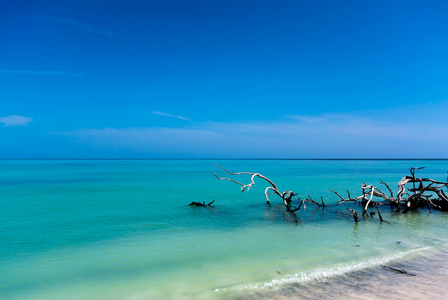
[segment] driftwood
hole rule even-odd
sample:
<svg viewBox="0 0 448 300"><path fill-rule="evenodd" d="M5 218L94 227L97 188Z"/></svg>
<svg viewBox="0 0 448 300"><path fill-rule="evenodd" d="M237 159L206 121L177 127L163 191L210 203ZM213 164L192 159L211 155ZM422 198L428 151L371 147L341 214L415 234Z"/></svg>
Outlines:
<svg viewBox="0 0 448 300"><path fill-rule="evenodd" d="M362 216L372 218L376 214L380 221L388 223L381 215L380 206L387 205L405 213L416 208L426 207L431 213L433 209L444 211L448 211L448 198L443 189L448 187L448 177L446 182L439 181L428 178L417 178L414 171L424 169L424 167L412 167L410 170L411 176L404 176L398 183L398 191L396 197L388 184L380 180L380 183L387 189L387 193L383 192L380 188L363 182L361 186L362 194L353 198L347 189L348 198L345 198L335 191L331 190L341 199L336 203L341 204L347 202L351 202L360 204L362 208ZM309 194L307 198L300 199L295 192L288 190L281 192L274 182L262 174L253 172L232 172L222 167L215 163L218 168L233 176L246 175L250 175L250 182L245 184L228 177L220 177L214 174L217 179L230 181L241 186L241 192L248 191L255 183L255 178L261 178L269 184L264 193L267 205L271 206L269 196L275 194L280 197L288 212L295 212L306 206L306 201L324 209L325 204L321 196L321 204L313 200ZM355 222L359 222L359 216L356 210L347 208L347 210L351 211ZM368 213L369 207L375 207L377 211ZM205 206L205 203L197 205L194 201L191 205ZM298 203L297 207L292 206L293 201ZM413 187L406 187L411 183ZM382 199L381 203L378 199Z"/></svg>
<svg viewBox="0 0 448 300"><path fill-rule="evenodd" d="M401 274L403 274L411 276L417 276L414 274L410 273L403 269L401 269L390 267L384 265L383 267L398 273Z"/></svg>
<svg viewBox="0 0 448 300"><path fill-rule="evenodd" d="M201 202L194 202L196 201L191 202L188 206L192 206L207 207L212 205L215 201L214 199L213 201L207 204L204 203L206 202L199 203Z"/></svg>
<svg viewBox="0 0 448 300"><path fill-rule="evenodd" d="M235 180L225 177L220 177L214 174L217 179L221 180L225 180L233 182L241 186L241 191L243 192L250 189L255 183L254 179L257 177L262 179L266 181L270 186L266 187L265 192L264 192L267 205L271 206L269 196L275 194L279 196L282 200L288 212L295 212L299 210L303 205L304 209L306 206L305 202L309 202L314 204L320 207L324 207L324 203L321 197L322 205L315 201L308 195L308 199L300 199L295 192L288 190L281 192L278 188L276 184L271 180L265 176L259 173L249 172L232 172L222 167L215 163L216 166L229 174L233 176L242 175L250 175L250 181L248 184L244 184ZM296 200L300 202L298 207L292 207L292 202Z"/></svg>
<svg viewBox="0 0 448 300"><path fill-rule="evenodd" d="M345 208L348 210L352 212L355 223L359 222L359 218L357 213L356 210L348 208Z"/></svg>
<svg viewBox="0 0 448 300"><path fill-rule="evenodd" d="M367 217L367 211L369 207L375 206L377 211L378 216L381 222L384 221L381 215L379 205L389 205L393 208L394 206L399 211L406 213L413 209L420 207L426 207L431 212L431 208L443 211L448 211L448 198L442 188L448 187L448 182L437 181L429 178L419 178L415 177L415 170L425 169L422 167L414 167L410 169L411 176L404 176L398 183L398 192L395 198L393 192L387 183L380 181L387 189L390 195L388 195L373 185L367 185L364 181L361 187L362 191L362 195L352 198L349 191L347 189L348 198L344 198L338 192L331 190L341 199L336 203L341 204L345 202L353 202L356 204L359 200L362 207L362 215ZM382 198L384 202L379 202L372 197ZM405 187L412 182L412 188ZM373 217L372 212L369 217Z"/></svg>
<svg viewBox="0 0 448 300"><path fill-rule="evenodd" d="M448 211L448 198L444 192L442 188L448 186L448 182L442 182L427 178L415 178L415 170L422 169L425 167L418 168L411 168L410 171L412 176L407 176L402 179L398 184L399 189L397 195L397 203L405 202L405 207L403 212L406 212L413 208L425 205L429 208L432 206L433 208L444 211ZM408 199L403 198L403 194L405 193L406 187L405 187L408 183L412 183L413 187L407 190L414 193L407 198ZM423 194L426 192L431 192L436 194L439 198L432 199L432 194ZM418 183L418 187L416 187L416 183ZM398 205L398 209L400 209L400 205Z"/></svg>

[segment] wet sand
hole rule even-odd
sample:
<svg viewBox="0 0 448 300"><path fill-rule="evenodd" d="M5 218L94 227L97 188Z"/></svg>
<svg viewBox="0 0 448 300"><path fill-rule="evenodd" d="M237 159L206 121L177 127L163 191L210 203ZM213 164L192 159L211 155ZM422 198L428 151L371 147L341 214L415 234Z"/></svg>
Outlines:
<svg viewBox="0 0 448 300"><path fill-rule="evenodd" d="M274 291L260 293L256 292L242 298L249 299L276 299L280 300L301 299L417 299L448 299L448 250L444 249L421 254L408 260L397 261L389 263L385 266L381 266L360 271L356 271L345 275L316 282L307 284L290 284ZM400 273L386 267L406 270L409 274Z"/></svg>

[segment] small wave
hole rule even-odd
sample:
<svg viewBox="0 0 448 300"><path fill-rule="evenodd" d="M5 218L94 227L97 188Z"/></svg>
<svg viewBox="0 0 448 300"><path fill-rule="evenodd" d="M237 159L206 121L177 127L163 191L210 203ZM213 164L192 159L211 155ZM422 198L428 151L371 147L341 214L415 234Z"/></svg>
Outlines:
<svg viewBox="0 0 448 300"><path fill-rule="evenodd" d="M402 251L392 254L368 259L364 261L354 263L340 264L334 267L314 269L310 271L292 274L289 274L280 279L275 279L267 282L263 282L248 284L243 284L227 288L216 289L215 292L230 290L239 291L245 290L250 292L266 290L274 290L289 284L307 284L348 274L354 272L376 267L381 266L390 262L401 259L408 256L425 252L434 248L427 245L427 247L422 247L406 251Z"/></svg>

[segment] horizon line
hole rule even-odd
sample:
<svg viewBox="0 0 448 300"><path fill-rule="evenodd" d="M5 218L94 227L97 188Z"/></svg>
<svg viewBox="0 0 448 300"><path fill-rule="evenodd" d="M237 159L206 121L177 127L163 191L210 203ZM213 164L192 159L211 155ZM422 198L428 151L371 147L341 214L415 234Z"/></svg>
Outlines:
<svg viewBox="0 0 448 300"><path fill-rule="evenodd" d="M328 160L387 160L391 161L396 160L448 160L448 158L122 158L116 157L118 158L0 158L0 160L319 160L323 161Z"/></svg>

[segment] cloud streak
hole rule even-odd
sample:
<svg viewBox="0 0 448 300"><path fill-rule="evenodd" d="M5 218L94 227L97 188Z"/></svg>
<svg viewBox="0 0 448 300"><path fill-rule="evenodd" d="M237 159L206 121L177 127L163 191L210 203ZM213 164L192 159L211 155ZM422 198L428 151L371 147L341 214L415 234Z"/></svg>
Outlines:
<svg viewBox="0 0 448 300"><path fill-rule="evenodd" d="M181 116L171 114L157 111L153 111L154 114L167 117L174 118L182 120L189 121L191 122L192 120L189 118Z"/></svg>
<svg viewBox="0 0 448 300"><path fill-rule="evenodd" d="M118 129L110 128L81 130L74 132L59 133L96 147L121 149L134 153L143 153L152 157L196 157L249 158L445 158L448 141L439 137L448 136L448 126L411 123L406 123L384 120L377 120L347 115L324 115L279 122L246 122L236 123L216 122L188 124L189 128L128 128Z"/></svg>
<svg viewBox="0 0 448 300"><path fill-rule="evenodd" d="M66 72L60 71L45 71L25 70L18 70L4 69L0 69L0 73L12 74L23 75L34 75L55 76L70 76L81 77L85 75L81 73Z"/></svg>
<svg viewBox="0 0 448 300"><path fill-rule="evenodd" d="M6 117L0 117L0 123L3 123L5 127L22 126L26 126L30 123L32 122L32 118L28 117L21 116L17 115L10 115Z"/></svg>
<svg viewBox="0 0 448 300"><path fill-rule="evenodd" d="M112 32L100 27L91 25L85 24L76 20L58 17L48 16L38 16L37 19L44 20L52 21L57 23L71 25L75 27L83 30L89 32L106 36L111 37L115 36L115 33ZM63 31L65 30L61 30L59 31Z"/></svg>

